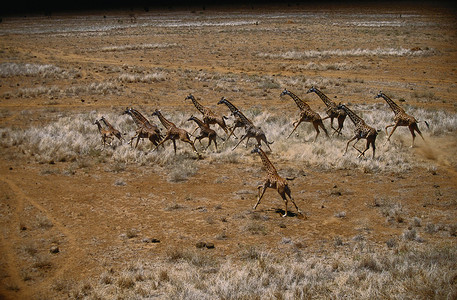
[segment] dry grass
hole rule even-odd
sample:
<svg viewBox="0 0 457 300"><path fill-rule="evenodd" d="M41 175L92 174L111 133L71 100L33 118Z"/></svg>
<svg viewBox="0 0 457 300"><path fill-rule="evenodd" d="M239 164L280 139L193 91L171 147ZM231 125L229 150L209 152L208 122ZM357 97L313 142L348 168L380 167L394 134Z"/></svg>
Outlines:
<svg viewBox="0 0 457 300"><path fill-rule="evenodd" d="M216 259L204 254L206 250L190 251L173 249L169 251L168 261L140 263L134 268L128 268L109 278L104 275L93 285L93 289L84 289L88 299L100 297L107 299L129 298L146 299L153 296L168 299L260 299L343 298L372 299L384 298L393 299L413 298L418 299L440 298L451 299L457 296L455 281L457 277L456 248L451 246L431 247L423 247L407 242L400 247L381 251L368 247L356 247L349 253L337 252L290 257L280 257L259 249L250 248L240 253L242 259ZM343 244L335 242L339 247Z"/></svg>

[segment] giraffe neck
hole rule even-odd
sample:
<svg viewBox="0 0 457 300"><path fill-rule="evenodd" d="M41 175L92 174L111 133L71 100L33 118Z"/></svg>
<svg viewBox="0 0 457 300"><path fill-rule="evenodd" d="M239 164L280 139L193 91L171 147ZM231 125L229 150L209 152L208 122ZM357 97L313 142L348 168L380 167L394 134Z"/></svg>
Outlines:
<svg viewBox="0 0 457 300"><path fill-rule="evenodd" d="M253 123L240 111L238 110L233 113L236 114L241 120L244 124L246 126L253 126Z"/></svg>
<svg viewBox="0 0 457 300"><path fill-rule="evenodd" d="M134 109L132 109L132 112L140 123L141 125L148 124L149 122L140 112Z"/></svg>
<svg viewBox="0 0 457 300"><path fill-rule="evenodd" d="M357 115L354 112L344 105L341 105L341 108L344 110L356 127L360 125L364 124L364 122L362 118L361 118Z"/></svg>
<svg viewBox="0 0 457 300"><path fill-rule="evenodd" d="M194 105L197 109L198 110L203 114L205 113L205 111L204 106L199 103L195 98L196 97L192 96L190 98L192 101Z"/></svg>
<svg viewBox="0 0 457 300"><path fill-rule="evenodd" d="M201 128L201 127L205 127L205 123L199 119L195 117L192 117L191 120L195 121L197 125Z"/></svg>
<svg viewBox="0 0 457 300"><path fill-rule="evenodd" d="M226 105L230 110L233 114L235 111L239 111L238 110L232 103L225 99L224 99L223 103L226 104Z"/></svg>
<svg viewBox="0 0 457 300"><path fill-rule="evenodd" d="M99 122L95 122L95 123L97 126L100 133L102 132L102 127L100 123Z"/></svg>
<svg viewBox="0 0 457 300"><path fill-rule="evenodd" d="M262 149L258 148L258 153L260 156L264 166L269 174L276 174L277 172L275 168L271 162L268 158L264 151Z"/></svg>
<svg viewBox="0 0 457 300"><path fill-rule="evenodd" d="M172 127L175 127L174 123L173 123L169 121L162 115L160 111L156 111L158 117L160 121L166 129L168 129Z"/></svg>
<svg viewBox="0 0 457 300"><path fill-rule="evenodd" d="M397 105L394 101L384 94L382 94L382 98L386 101L391 108L395 114L396 115L403 112L403 109Z"/></svg>
<svg viewBox="0 0 457 300"><path fill-rule="evenodd" d="M336 104L329 99L326 95L316 88L314 88L314 92L318 95L327 107L336 107Z"/></svg>
<svg viewBox="0 0 457 300"><path fill-rule="evenodd" d="M287 93L295 102L301 111L302 110L307 110L309 107L306 103L293 93L289 91L287 91Z"/></svg>
<svg viewBox="0 0 457 300"><path fill-rule="evenodd" d="M103 117L101 120L103 121L105 125L111 129L113 129L113 126Z"/></svg>

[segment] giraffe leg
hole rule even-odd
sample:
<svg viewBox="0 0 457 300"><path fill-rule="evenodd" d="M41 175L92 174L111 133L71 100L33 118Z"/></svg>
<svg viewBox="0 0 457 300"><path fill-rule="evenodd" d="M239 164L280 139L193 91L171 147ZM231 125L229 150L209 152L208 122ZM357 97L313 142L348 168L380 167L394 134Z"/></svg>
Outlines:
<svg viewBox="0 0 457 300"><path fill-rule="evenodd" d="M291 133L288 135L287 139L290 137L300 124L301 124L302 120L300 120L293 123L294 127L295 126ZM294 125L295 124L297 125Z"/></svg>
<svg viewBox="0 0 457 300"><path fill-rule="evenodd" d="M240 140L237 144L232 150L232 151L236 149L241 142L247 137L247 134L243 135L240 139Z"/></svg>
<svg viewBox="0 0 457 300"><path fill-rule="evenodd" d="M394 126L393 127L393 128L388 137L385 143L386 143L391 140L390 139L390 138L398 126L398 123L397 123L390 125L386 126L386 131L387 133L387 128L390 127Z"/></svg>
<svg viewBox="0 0 457 300"><path fill-rule="evenodd" d="M233 134L235 138L237 138L234 133L234 130L238 127L234 126L233 126L228 136L224 142L224 145L226 141L229 140L230 136Z"/></svg>
<svg viewBox="0 0 457 300"><path fill-rule="evenodd" d="M359 137L357 135L355 136L348 141L346 147L345 151L343 155L345 155L347 152L348 147L350 143L351 142Z"/></svg>
<svg viewBox="0 0 457 300"><path fill-rule="evenodd" d="M410 131L412 136L412 143L410 147L411 148L415 147L414 146L414 143L416 135L415 136L414 128L411 126L409 126Z"/></svg>
<svg viewBox="0 0 457 300"><path fill-rule="evenodd" d="M425 140L421 132L418 127L417 123L414 123L409 126L411 133L412 131L413 139L413 143L412 147L414 144L414 140L415 136L413 135L414 131L417 131L418 133L424 141L425 141Z"/></svg>
<svg viewBox="0 0 457 300"><path fill-rule="evenodd" d="M313 125L316 131L316 135L314 139L313 144L317 139L317 138L320 133L318 126L319 126L317 122L313 122Z"/></svg>
<svg viewBox="0 0 457 300"><path fill-rule="evenodd" d="M134 148L137 148L137 146L139 142L140 138L140 134L138 134L136 143Z"/></svg>
<svg viewBox="0 0 457 300"><path fill-rule="evenodd" d="M281 198L282 197L285 204L285 212L282 216L282 217L286 217L288 213L288 201L285 195L284 190L281 194Z"/></svg>
<svg viewBox="0 0 457 300"><path fill-rule="evenodd" d="M259 204L268 186L268 182L265 182L264 185L258 186L259 196L258 194L258 199L256 203L253 208L255 210L256 208ZM262 191L259 190L262 189Z"/></svg>
<svg viewBox="0 0 457 300"><path fill-rule="evenodd" d="M371 140L367 138L367 142L366 147L363 151L361 151L355 147L355 144L353 145L355 149L356 149L361 153L358 156L358 158L361 158L369 148L370 146Z"/></svg>
<svg viewBox="0 0 457 300"><path fill-rule="evenodd" d="M295 202L292 196L291 197L291 192L289 187L286 184L285 191L285 192L290 199L293 204L297 210L299 214L302 214L302 212L298 207Z"/></svg>
<svg viewBox="0 0 457 300"><path fill-rule="evenodd" d="M323 120L321 120L318 125L322 128L325 133L327 137L329 137L328 133L322 121ZM333 126L332 127L334 130Z"/></svg>
<svg viewBox="0 0 457 300"><path fill-rule="evenodd" d="M247 139L245 146L246 149L248 147L248 143L251 137L252 136L248 136Z"/></svg>
<svg viewBox="0 0 457 300"><path fill-rule="evenodd" d="M342 133L342 131L345 119L345 116L339 116L338 119L338 135L341 135Z"/></svg>

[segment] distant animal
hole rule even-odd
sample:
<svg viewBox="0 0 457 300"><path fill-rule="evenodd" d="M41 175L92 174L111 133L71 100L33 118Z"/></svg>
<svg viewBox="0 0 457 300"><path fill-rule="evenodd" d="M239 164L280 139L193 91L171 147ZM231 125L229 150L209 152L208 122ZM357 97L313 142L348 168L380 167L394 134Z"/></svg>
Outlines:
<svg viewBox="0 0 457 300"><path fill-rule="evenodd" d="M339 109L343 109L354 123L355 127L354 133L355 133L354 137L350 139L347 143L346 148L344 153L346 153L350 142L356 139L356 141L353 145L353 148L357 150L360 153L358 157L364 156L365 153L369 148L371 144L373 151L373 159L375 156L375 142L378 132L373 128L367 125L364 120L357 115L351 110L343 104L339 104L338 107ZM355 144L361 139L366 139L367 141L366 148L362 151L355 147Z"/></svg>
<svg viewBox="0 0 457 300"><path fill-rule="evenodd" d="M189 134L186 130L179 128L173 123L165 118L160 111L161 110L156 109L152 114L153 116L157 116L164 127L166 128L167 132L165 136L158 145L157 144L153 151L154 151L167 140L172 140L175 154L177 150L176 145L176 141L177 139L189 144L197 155L199 159L201 156L196 149L193 141L191 141Z"/></svg>
<svg viewBox="0 0 457 300"><path fill-rule="evenodd" d="M138 111L132 108L127 108L122 114L127 114L131 116L136 125L137 125L136 134L130 139L129 144L133 145L132 143L135 138L137 139L135 146L135 148L137 147L140 139L146 138L150 140L153 144L153 145L157 146L162 139L163 138L159 128L157 125L151 122Z"/></svg>
<svg viewBox="0 0 457 300"><path fill-rule="evenodd" d="M216 138L217 140L217 135L216 131L210 128L208 124L205 123L201 120L194 116L192 116L187 120L190 121L194 121L199 126L200 130L200 135L194 138L194 144L197 139L201 144L201 139L206 138L210 139L209 140L208 144L205 150L210 146L212 142L214 142L216 150L217 150L217 143Z"/></svg>
<svg viewBox="0 0 457 300"><path fill-rule="evenodd" d="M98 119L97 121L94 121L94 125L97 125L99 132L101 135L103 148L105 148L106 143L107 144L111 144L111 143L114 138L114 137L113 133L109 130L103 128Z"/></svg>
<svg viewBox="0 0 457 300"><path fill-rule="evenodd" d="M318 89L313 86L309 89L307 93L311 93L313 92L317 94L321 99L327 107L326 114L327 112L327 117L326 117L321 120L324 120L328 118L330 118L331 122L331 128L339 135L340 135L347 115L345 111L337 108L337 104L332 101L323 93ZM336 130L333 126L333 120L336 118L338 122L338 127Z"/></svg>
<svg viewBox="0 0 457 300"><path fill-rule="evenodd" d="M244 114L239 111L234 111L234 115L238 118L244 123L245 129L245 134L241 137L239 142L237 144L232 150L233 150L238 147L238 146L243 140L247 138L246 144L246 148L250 138L255 138L257 141L257 145L261 146L261 141L263 141L267 146L270 151L271 151L271 149L269 145L274 143L268 141L264 132L260 127L254 125L251 120L248 119Z"/></svg>
<svg viewBox="0 0 457 300"><path fill-rule="evenodd" d="M108 129L108 130L112 132L115 137L122 142L124 140L120 131L116 129L108 122L104 116L102 116L100 120L101 121L103 122Z"/></svg>
<svg viewBox="0 0 457 300"><path fill-rule="evenodd" d="M258 199L256 203L253 207L254 211L259 204L267 188L271 188L276 189L284 201L285 203L285 211L282 217L286 217L288 213L288 200L286 196L291 200L300 215L303 212L299 209L291 195L291 191L286 180L278 174L276 169L268 158L265 152L264 152L257 144L251 152L252 153L258 153L260 157L267 172L265 180L263 184L258 186Z"/></svg>
<svg viewBox="0 0 457 300"><path fill-rule="evenodd" d="M280 98L285 95L289 95L296 103L300 110L300 119L293 123L294 128L287 138L289 138L297 128L302 122L311 122L316 130L316 135L313 142L315 142L320 132L319 127L323 129L328 138L328 133L325 127L319 114L311 109L311 107L302 100L296 95L290 91L286 89L280 94Z"/></svg>
<svg viewBox="0 0 457 300"><path fill-rule="evenodd" d="M226 134L228 134L228 128L225 122L226 117L224 116L220 116L218 115L209 108L202 105L198 102L192 94L189 94L185 99L185 100L190 99L196 108L202 113L203 117L203 122L209 125L213 124L217 124L223 129ZM193 134L198 127L191 133Z"/></svg>
<svg viewBox="0 0 457 300"><path fill-rule="evenodd" d="M388 104L394 113L395 114L394 119L394 123L389 125L385 127L386 134L388 133L387 130L390 127L394 127L390 133L387 138L386 143L391 140L390 138L398 126L408 126L412 136L412 142L411 146L413 148L416 135L415 134L415 130L419 134L424 141L425 141L420 130L419 131L418 124L419 122L412 116L407 114L404 109L399 106L390 98L386 95L380 91L375 97L375 99L379 98L383 98ZM424 121L428 128L429 126L428 122Z"/></svg>

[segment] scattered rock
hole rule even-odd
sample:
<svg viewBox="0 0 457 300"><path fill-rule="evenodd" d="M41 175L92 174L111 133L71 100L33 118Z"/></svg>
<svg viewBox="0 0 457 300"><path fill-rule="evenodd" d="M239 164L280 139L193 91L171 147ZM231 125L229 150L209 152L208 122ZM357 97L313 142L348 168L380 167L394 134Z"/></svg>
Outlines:
<svg viewBox="0 0 457 300"><path fill-rule="evenodd" d="M202 248L206 247L206 243L204 242L200 242L202 241L196 243L196 247L200 249L201 248Z"/></svg>
<svg viewBox="0 0 457 300"><path fill-rule="evenodd" d="M52 246L50 249L50 253L55 254L59 253L60 251L59 247L57 246Z"/></svg>
<svg viewBox="0 0 457 300"><path fill-rule="evenodd" d="M155 238L144 238L142 241L145 243L160 243L160 240Z"/></svg>
<svg viewBox="0 0 457 300"><path fill-rule="evenodd" d="M215 247L215 245L213 243L209 242L207 243L206 244L206 248L209 249L214 249Z"/></svg>

